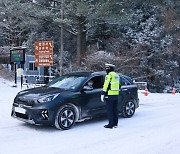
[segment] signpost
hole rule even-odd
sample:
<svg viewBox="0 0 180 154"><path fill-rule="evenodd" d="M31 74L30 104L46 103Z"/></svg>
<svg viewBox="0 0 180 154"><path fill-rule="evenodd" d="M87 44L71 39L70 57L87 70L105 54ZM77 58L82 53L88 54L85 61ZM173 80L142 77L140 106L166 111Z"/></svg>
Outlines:
<svg viewBox="0 0 180 154"><path fill-rule="evenodd" d="M10 50L10 63L13 64L14 64L15 74L15 88L17 85L17 69L16 64L21 64L21 69L22 67L22 66L25 62L25 49L19 48L14 48ZM22 81L22 76L21 79Z"/></svg>
<svg viewBox="0 0 180 154"><path fill-rule="evenodd" d="M16 49L11 49L10 52L10 62L13 63L17 63L24 64L25 62L25 49L18 49L14 48Z"/></svg>
<svg viewBox="0 0 180 154"><path fill-rule="evenodd" d="M35 49L35 65L36 67L41 66L49 66L49 67L53 66L53 41L38 41L34 43ZM48 83L49 79L49 78L46 79Z"/></svg>
<svg viewBox="0 0 180 154"><path fill-rule="evenodd" d="M35 49L35 65L36 67L41 66L53 66L53 41L38 41L34 43Z"/></svg>

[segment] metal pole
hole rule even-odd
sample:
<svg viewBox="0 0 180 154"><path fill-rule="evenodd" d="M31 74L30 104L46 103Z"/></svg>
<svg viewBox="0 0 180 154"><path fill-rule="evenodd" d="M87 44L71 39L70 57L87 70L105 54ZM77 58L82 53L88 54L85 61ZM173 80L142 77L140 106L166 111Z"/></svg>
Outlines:
<svg viewBox="0 0 180 154"><path fill-rule="evenodd" d="M64 41L63 42L64 38L64 0L61 0L61 36L60 41L61 45L60 43L61 47L60 52L60 62L59 60L60 68L60 75L64 74L63 73L63 57L64 43L63 45Z"/></svg>
<svg viewBox="0 0 180 154"><path fill-rule="evenodd" d="M15 78L15 88L17 85L17 70L16 63L15 61L14 66Z"/></svg>
<svg viewBox="0 0 180 154"><path fill-rule="evenodd" d="M22 90L23 80L23 73L21 72L21 88ZM23 68L23 64L21 64L21 70L22 72Z"/></svg>

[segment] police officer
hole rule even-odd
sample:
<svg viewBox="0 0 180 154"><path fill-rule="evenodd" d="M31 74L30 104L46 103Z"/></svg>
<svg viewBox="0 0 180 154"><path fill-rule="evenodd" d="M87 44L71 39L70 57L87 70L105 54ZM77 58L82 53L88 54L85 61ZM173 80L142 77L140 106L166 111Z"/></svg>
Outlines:
<svg viewBox="0 0 180 154"><path fill-rule="evenodd" d="M105 67L107 75L106 74L105 81L103 87L103 91L101 96L101 100L102 102L106 101L107 108L107 112L109 121L109 123L103 127L108 128L112 129L114 126L114 128L118 126L118 112L117 108L118 102L118 98L120 85L119 80L119 76L118 74L114 72L114 69L115 65L111 64L105 64Z"/></svg>

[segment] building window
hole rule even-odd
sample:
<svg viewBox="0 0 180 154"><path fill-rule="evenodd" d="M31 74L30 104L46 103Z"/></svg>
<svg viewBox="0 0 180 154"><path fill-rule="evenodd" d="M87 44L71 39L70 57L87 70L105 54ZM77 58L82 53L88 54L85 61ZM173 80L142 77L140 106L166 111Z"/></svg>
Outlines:
<svg viewBox="0 0 180 154"><path fill-rule="evenodd" d="M37 70L37 68L34 63L34 70Z"/></svg>
<svg viewBox="0 0 180 154"><path fill-rule="evenodd" d="M37 70L37 66L36 68L35 63L29 63L29 70Z"/></svg>

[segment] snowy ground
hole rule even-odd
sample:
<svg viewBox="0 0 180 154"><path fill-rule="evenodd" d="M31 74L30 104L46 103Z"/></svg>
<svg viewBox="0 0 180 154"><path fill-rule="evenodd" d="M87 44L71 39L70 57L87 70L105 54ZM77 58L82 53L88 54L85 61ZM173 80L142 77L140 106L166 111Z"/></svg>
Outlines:
<svg viewBox="0 0 180 154"><path fill-rule="evenodd" d="M180 154L180 94L150 94L146 97L141 93L139 93L140 102L140 106L133 117L129 119L119 118L119 127L115 129L106 129L102 127L107 123L107 119L103 118L82 122L75 125L72 129L65 131L61 131L57 130L52 127L45 127L26 124L10 117L13 99L17 92L20 91L20 88L12 88L10 83L0 78L0 154L34 154L38 153L49 154L122 154Z"/></svg>

